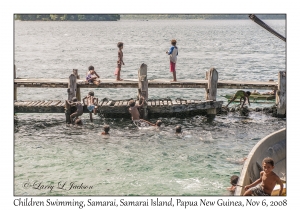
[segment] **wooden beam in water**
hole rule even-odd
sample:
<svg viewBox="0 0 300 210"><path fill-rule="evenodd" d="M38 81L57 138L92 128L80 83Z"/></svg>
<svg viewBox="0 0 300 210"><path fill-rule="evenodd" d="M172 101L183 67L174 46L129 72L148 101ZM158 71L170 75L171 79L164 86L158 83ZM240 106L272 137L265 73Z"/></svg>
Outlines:
<svg viewBox="0 0 300 210"><path fill-rule="evenodd" d="M164 103L157 105L153 105L149 103L147 108L149 112L158 114L161 113L170 114L178 112L203 110L215 108L221 108L223 101L212 102L214 101L209 101L205 102L190 104L179 104L173 101L172 105L168 105L171 103ZM14 102L15 113L65 113L65 100L61 101L18 101ZM112 101L108 101L110 102L105 101L99 109L103 113L114 114L128 114L128 106L124 105L124 101L117 101L114 106ZM84 114L89 112L85 109ZM157 102L161 102L158 99Z"/></svg>

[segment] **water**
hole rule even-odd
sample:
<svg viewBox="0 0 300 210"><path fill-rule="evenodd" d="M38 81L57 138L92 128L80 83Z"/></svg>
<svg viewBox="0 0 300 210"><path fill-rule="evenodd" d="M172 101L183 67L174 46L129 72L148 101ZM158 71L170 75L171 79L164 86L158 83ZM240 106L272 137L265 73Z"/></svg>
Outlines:
<svg viewBox="0 0 300 210"><path fill-rule="evenodd" d="M236 113L216 117L213 122L208 122L204 115L184 119L172 118L160 118L163 122L162 129L137 129L129 119L107 119L96 116L94 122L90 124L88 113L81 116L85 125L81 128L65 125L65 114L19 114L15 116L14 189L15 195L227 195L226 189L229 185L230 176L234 174L239 175L242 168L242 160L261 138L279 129L286 127L286 119L278 119L259 112L251 112L248 118L241 117ZM267 81L271 79L277 80L278 71L286 71L286 58L285 43L250 20L158 20L144 21L125 20L114 22L15 22L15 63L17 67L17 78L67 78L75 67L83 78L89 65L93 65L101 78L114 78L113 72L116 66L117 54L117 42L124 41L124 59L125 65L121 73L122 78L137 78L137 70L142 63L148 64L148 79L160 78L171 79L168 58L165 53L170 46L170 39L176 38L179 50L177 67L177 79L204 79L206 71L213 67L217 69L220 80L248 80ZM18 100L28 100L65 99L67 95L66 89L36 88L18 88ZM161 98L165 97L191 99L204 99L204 89L149 89L149 98ZM98 89L93 89L98 98L124 99L136 97L136 89ZM265 20L267 24L285 36L285 20ZM58 189L58 183L65 183L65 189L72 182L93 187L88 189L74 189L68 190ZM235 93L235 89L219 89L217 99L227 101L222 95L226 93ZM109 124L111 128L109 137L100 136L104 124ZM181 137L173 134L177 124L181 124L184 132ZM271 105L256 104L251 103L252 108ZM90 89L81 89L81 93L84 97ZM156 119L149 119L155 123ZM52 184L55 188L50 190Z"/></svg>

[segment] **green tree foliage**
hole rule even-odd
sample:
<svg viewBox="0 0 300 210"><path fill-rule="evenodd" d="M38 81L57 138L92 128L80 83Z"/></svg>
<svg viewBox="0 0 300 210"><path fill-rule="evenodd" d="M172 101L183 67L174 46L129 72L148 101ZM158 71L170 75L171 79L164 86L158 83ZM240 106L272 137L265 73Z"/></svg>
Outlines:
<svg viewBox="0 0 300 210"><path fill-rule="evenodd" d="M126 14L122 15L121 14L121 19L138 19L142 20L161 19L249 19L249 14L198 14L153 14L149 15L139 14ZM270 19L286 19L286 15L284 14L256 14L256 16L263 20Z"/></svg>
<svg viewBox="0 0 300 210"><path fill-rule="evenodd" d="M120 20L120 15L116 14L14 14L15 20L30 21L115 21Z"/></svg>

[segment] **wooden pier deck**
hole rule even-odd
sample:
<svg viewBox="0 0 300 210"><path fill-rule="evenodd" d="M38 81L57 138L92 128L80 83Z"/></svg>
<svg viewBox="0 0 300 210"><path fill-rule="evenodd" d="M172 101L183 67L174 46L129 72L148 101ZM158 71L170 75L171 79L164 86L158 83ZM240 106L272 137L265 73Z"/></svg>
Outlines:
<svg viewBox="0 0 300 210"><path fill-rule="evenodd" d="M278 85L276 81L265 81L267 82L259 81L241 81L219 80L217 83L217 88L236 89L261 89L270 90L277 89ZM17 87L44 88L68 88L69 79L41 79L27 78L29 79L21 78L14 79L14 83ZM159 79L149 80L148 78L148 88L207 88L208 80L194 80L190 79L186 80L178 80L178 82L171 82L165 79ZM82 88L138 88L138 79L125 79L122 81L117 81L114 79L101 79L101 82L99 86L92 84L88 84L82 79L77 79L77 87Z"/></svg>

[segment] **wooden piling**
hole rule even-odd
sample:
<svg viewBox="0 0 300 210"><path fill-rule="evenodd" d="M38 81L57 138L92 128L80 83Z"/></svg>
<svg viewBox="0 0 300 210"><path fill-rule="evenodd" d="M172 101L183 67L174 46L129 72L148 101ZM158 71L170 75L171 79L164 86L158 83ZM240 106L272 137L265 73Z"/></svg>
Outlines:
<svg viewBox="0 0 300 210"><path fill-rule="evenodd" d="M215 68L211 68L208 73L207 75L208 85L207 83L206 96L206 100L211 100L216 101L217 90L218 78L218 73Z"/></svg>
<svg viewBox="0 0 300 210"><path fill-rule="evenodd" d="M76 96L79 102L80 100L81 102L81 94L80 87L77 86L76 89ZM78 69L73 69L73 73L76 77L76 79L80 79L80 77L78 73Z"/></svg>
<svg viewBox="0 0 300 210"><path fill-rule="evenodd" d="M65 103L65 109L66 123L70 124L71 123L71 119L70 114L71 116L71 109L70 105L66 102Z"/></svg>
<svg viewBox="0 0 300 210"><path fill-rule="evenodd" d="M17 84L14 84L14 101L17 101ZM14 79L16 79L16 67L14 64Z"/></svg>
<svg viewBox="0 0 300 210"><path fill-rule="evenodd" d="M280 71L278 74L278 89L276 93L276 97L277 111L277 117L285 117L286 115L286 72L284 71Z"/></svg>
<svg viewBox="0 0 300 210"><path fill-rule="evenodd" d="M80 96L80 92L79 94L79 98L78 99L77 92L77 83L78 71L77 69L73 69L73 73L69 76L68 87L67 91L68 93L68 100L71 101L72 101L72 98L76 96L77 100L79 101L81 100ZM66 123L71 123L71 120L70 115L72 114L71 112L71 108L67 102L65 104L65 111L66 119Z"/></svg>
<svg viewBox="0 0 300 210"><path fill-rule="evenodd" d="M73 69L73 73L69 76L68 87L68 91L67 89L68 95L68 100L70 100L71 101L73 97L77 96L76 95L77 87L77 80L76 69Z"/></svg>
<svg viewBox="0 0 300 210"><path fill-rule="evenodd" d="M206 78L208 81L206 91L206 100L209 101L216 101L217 90L218 78L218 73L216 69L215 68L211 68L208 73L207 71L206 74ZM215 115L216 113L216 109L208 109L207 112L208 115Z"/></svg>
<svg viewBox="0 0 300 210"><path fill-rule="evenodd" d="M147 101L148 99L148 87L147 70L147 65L143 63L140 67L139 71L138 72L138 98L141 103L141 96L143 96L145 100L145 102L143 106L140 114L143 119L148 119Z"/></svg>

